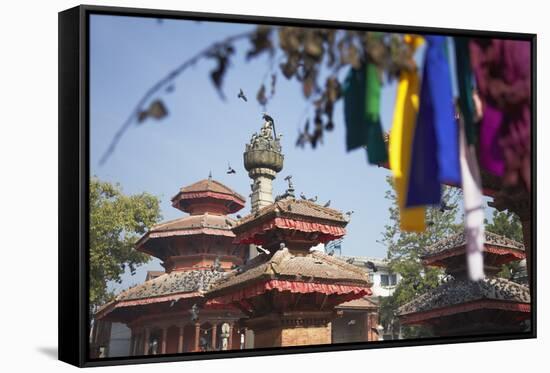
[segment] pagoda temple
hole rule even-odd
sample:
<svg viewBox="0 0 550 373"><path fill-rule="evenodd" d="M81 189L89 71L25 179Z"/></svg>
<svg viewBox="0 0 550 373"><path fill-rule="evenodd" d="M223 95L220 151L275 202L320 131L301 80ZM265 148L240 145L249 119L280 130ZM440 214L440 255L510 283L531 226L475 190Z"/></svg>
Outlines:
<svg viewBox="0 0 550 373"><path fill-rule="evenodd" d="M232 230L236 220L226 215L237 212L244 207L245 198L210 177L181 189L172 199L172 206L190 215L154 226L136 243L136 249L160 259L165 270L164 274L146 281L121 293L111 302L102 307L95 316L98 320L124 323L131 329L130 356L239 348L240 338L237 321L244 316L233 306L205 306L204 294L211 284L224 276L225 272L236 266L242 265L247 254L247 246L233 244L235 236Z"/></svg>
<svg viewBox="0 0 550 373"><path fill-rule="evenodd" d="M525 329L524 321L529 320L531 309L529 287L496 276L502 265L514 261L525 259L525 250L523 245L510 239L486 231L484 249L484 268L487 278L476 282L469 280L465 266L466 245L464 233L455 234L427 248L422 258L424 265L444 268L447 275L451 278L438 287L423 294L398 309L398 315L402 325L422 325L430 327L436 336L449 336L519 332Z"/></svg>
<svg viewBox="0 0 550 373"><path fill-rule="evenodd" d="M275 136L273 123L266 120L259 135L254 134L244 153L245 167L253 180L252 189L252 213L242 218L231 228L235 234L233 242L238 245L254 245L259 253L243 265L217 281L207 294L209 300L207 305L233 305L247 316L243 323L246 327L254 332L254 348L326 344L331 343L331 323L337 315L336 306L347 301L358 299L371 294L367 273L359 268L327 254L310 249L319 244L343 237L348 221L340 211L318 205L312 201L295 198L291 177L285 178L289 185L286 193L273 199L271 183L277 172L281 172L283 159L279 139Z"/></svg>
<svg viewBox="0 0 550 373"><path fill-rule="evenodd" d="M244 166L251 179L251 214L236 221L228 216L244 208L245 198L210 177L183 188L172 199L172 206L190 215L153 226L136 244L136 249L160 259L165 270L161 275L153 274L143 283L124 291L96 313L96 319L102 322L118 322L126 324L131 329L130 356L233 349L251 347L257 348L305 345L328 344L333 343L332 322L346 312L354 313L353 320L361 322L360 340L373 340L374 313L377 307L364 298L372 294L366 271L342 260L310 248L343 237L348 220L340 211L318 205L313 200L295 199L291 176L287 176L288 188L285 193L274 198L272 182L283 167L284 157L281 150L280 137L276 136L273 122L266 119L259 133L254 134L244 153ZM349 336L344 336L337 341L349 341ZM250 341L243 341L245 335L250 337Z"/></svg>

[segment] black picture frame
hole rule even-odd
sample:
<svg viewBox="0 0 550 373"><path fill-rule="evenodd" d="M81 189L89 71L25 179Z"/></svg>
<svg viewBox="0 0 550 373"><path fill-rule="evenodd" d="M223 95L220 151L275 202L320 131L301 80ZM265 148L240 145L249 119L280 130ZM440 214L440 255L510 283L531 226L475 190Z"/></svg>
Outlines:
<svg viewBox="0 0 550 373"><path fill-rule="evenodd" d="M537 334L537 266L536 204L537 200L536 151L536 71L536 34L426 27L374 24L349 22L190 12L179 11L80 5L59 13L59 171L59 335L59 360L81 367L226 358L380 348L536 338ZM87 246L88 238L89 151L89 16L97 14L260 24L352 29L448 35L527 40L531 42L532 60L532 155L531 224L532 254L532 274L530 281L532 309L531 316L531 332L518 334L497 334L467 337L443 337L412 340L395 340L370 343L347 343L343 344L261 349L236 350L228 352L207 352L120 358L88 359L88 257Z"/></svg>

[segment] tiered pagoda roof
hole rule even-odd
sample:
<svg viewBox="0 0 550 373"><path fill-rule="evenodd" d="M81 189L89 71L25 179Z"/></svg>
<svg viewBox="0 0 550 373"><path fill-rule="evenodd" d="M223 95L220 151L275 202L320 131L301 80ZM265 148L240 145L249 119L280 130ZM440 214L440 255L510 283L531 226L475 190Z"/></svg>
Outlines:
<svg viewBox="0 0 550 373"><path fill-rule="evenodd" d="M209 204L212 212L212 206L217 206L215 210L221 214L235 213L244 207L245 203L245 198L241 195L219 182L210 178L204 179L185 187L181 188L179 192L171 199L173 207L192 214L203 212L202 205Z"/></svg>
<svg viewBox="0 0 550 373"><path fill-rule="evenodd" d="M440 241L435 244L424 249L423 257L422 258L425 265L439 266L444 267L448 266L444 259L459 256L464 256L466 251L466 238L464 232L460 232ZM488 255L492 255L498 257L495 264L503 264L510 261L521 260L525 258L525 252L524 245L511 239L495 234L491 232L485 231L485 238L483 251Z"/></svg>
<svg viewBox="0 0 550 373"><path fill-rule="evenodd" d="M231 265L242 263L244 251L231 242L235 236L232 230L236 220L224 214L239 211L244 205L245 201L243 197L229 188L210 178L205 179L182 188L172 200L173 206L192 215L187 216L158 224L154 226L140 238L136 244L136 249L161 259L167 273L154 278L149 277L145 282L120 293L115 299L103 307L97 314L100 318L110 314L110 318L125 317L132 314L132 306L150 306L167 307L165 303L187 298L191 302L199 302L213 282L223 277Z"/></svg>
<svg viewBox="0 0 550 373"><path fill-rule="evenodd" d="M348 222L340 211L330 208L320 206L308 200L299 200L289 197L287 197L261 209L257 212L249 215L239 220L232 230L236 235L235 242L246 244L251 244L264 245L268 239L265 235L265 232L279 229L285 231L299 231L305 233L314 233L316 241L324 243L344 236L346 232L345 227Z"/></svg>
<svg viewBox="0 0 550 373"><path fill-rule="evenodd" d="M284 248L275 252L272 256L264 254L257 256L242 267L215 282L207 294L208 297L223 303L237 302L248 299L272 290L282 292L287 291L291 293L315 293L343 295L340 302L371 294L368 273L353 265L318 251L312 251L308 256L301 256L293 255L288 249Z"/></svg>
<svg viewBox="0 0 550 373"><path fill-rule="evenodd" d="M500 265L525 258L524 248L522 244L490 232L486 232L484 246L484 267L488 277L477 282L469 280L466 273L466 242L464 233L455 234L425 249L421 258L424 265L442 267L451 275L451 279L419 296L399 308L397 312L403 324L429 324L438 327L439 333L449 334L464 332L472 328L487 328L495 331L507 329L520 328L519 322L528 318L531 311L529 287L495 276L500 269ZM500 316L496 317L500 311Z"/></svg>
<svg viewBox="0 0 550 373"><path fill-rule="evenodd" d="M143 236L139 240L136 245L136 249L161 258L166 257L168 253L163 254L155 243L150 241L162 238L182 236L201 235L213 235L220 236L235 237L232 228L235 224L236 220L228 216L220 215L215 215L205 212L204 214L187 216L158 224L154 226Z"/></svg>
<svg viewBox="0 0 550 373"><path fill-rule="evenodd" d="M190 213L190 215L155 225L136 242L136 249L165 261L171 257L196 254L188 246L198 246L185 244L182 241L196 241L196 236L213 237L226 237L231 240L235 236L232 229L236 221L225 214L233 213L243 208L245 202L244 197L210 177L185 187L181 188L177 195L172 198L172 205L179 210Z"/></svg>
<svg viewBox="0 0 550 373"><path fill-rule="evenodd" d="M181 299L202 298L207 290L211 287L213 283L224 277L226 273L222 271L210 270L193 270L189 271L176 271L162 275L130 288L117 295L115 299L101 308L97 314L99 318L118 309L129 307L147 305L177 301Z"/></svg>
<svg viewBox="0 0 550 373"><path fill-rule="evenodd" d="M524 312L530 312L530 297L529 290L526 286L501 278L487 278L477 282L469 280L451 280L434 289L423 294L398 309L398 313L404 323L414 323L436 318L470 311L488 309Z"/></svg>

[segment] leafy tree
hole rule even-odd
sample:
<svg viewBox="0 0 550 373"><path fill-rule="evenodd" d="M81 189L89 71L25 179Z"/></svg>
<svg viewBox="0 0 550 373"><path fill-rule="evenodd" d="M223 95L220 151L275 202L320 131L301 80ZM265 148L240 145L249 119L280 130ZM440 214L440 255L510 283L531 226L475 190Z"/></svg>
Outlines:
<svg viewBox="0 0 550 373"><path fill-rule="evenodd" d="M450 235L456 233L461 229L462 225L457 223L457 216L458 208L461 197L461 189L444 186L442 194L442 205L438 207L431 207L426 210L426 217L427 227L425 232L421 233L405 232L400 229L399 222L399 210L393 184L392 178L388 176L387 180L390 187L384 197L392 202L389 208L390 223L386 225L382 237L381 243L387 247L387 256L389 260L389 267L392 272L399 273L402 277L390 299L386 299L381 302L381 320L383 324L391 326L394 331L399 330L395 313L398 307L412 300L419 295L439 285L442 273L441 269L423 266L420 259L425 248ZM410 338L429 336L429 331L420 327L404 327L402 330L405 337Z"/></svg>
<svg viewBox="0 0 550 373"><path fill-rule="evenodd" d="M492 222L485 221L486 226L486 230L491 232L514 240L523 244L523 234L521 221L517 215L511 212L507 211L500 212L494 209ZM519 262L515 261L508 264L503 264L501 270L498 274L499 277L511 279L513 274L519 271Z"/></svg>
<svg viewBox="0 0 550 373"><path fill-rule="evenodd" d="M123 194L120 185L101 181L94 176L90 181L90 311L92 315L98 307L111 299L114 295L108 291L107 284L111 281L121 282L121 276L128 268L133 275L138 266L149 261L149 256L134 249L134 245L138 238L150 227L160 219L160 202L158 198L148 193L143 193L130 196Z"/></svg>
<svg viewBox="0 0 550 373"><path fill-rule="evenodd" d="M522 225L520 220L518 216L512 212L506 211L500 212L494 209L493 214L493 218L491 224L485 219L486 230L491 232L511 239L521 243L523 242L523 236Z"/></svg>

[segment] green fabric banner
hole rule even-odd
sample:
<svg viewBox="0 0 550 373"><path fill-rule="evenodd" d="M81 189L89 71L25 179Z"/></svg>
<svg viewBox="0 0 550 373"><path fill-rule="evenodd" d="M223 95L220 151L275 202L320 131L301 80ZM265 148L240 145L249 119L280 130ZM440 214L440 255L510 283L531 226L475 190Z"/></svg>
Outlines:
<svg viewBox="0 0 550 373"><path fill-rule="evenodd" d="M457 78L457 82L459 94L458 103L462 117L464 121L466 138L468 144L475 144L477 141L477 132L474 120L473 84L473 78L470 61L469 39L464 37L454 37L455 55Z"/></svg>
<svg viewBox="0 0 550 373"><path fill-rule="evenodd" d="M387 162L388 158L386 145L384 141L382 128L380 118L380 108L381 84L376 66L370 63L367 63L357 70L352 68L348 74L344 86L344 110L346 126L346 143L348 151L361 147L366 147L369 164L379 164Z"/></svg>

